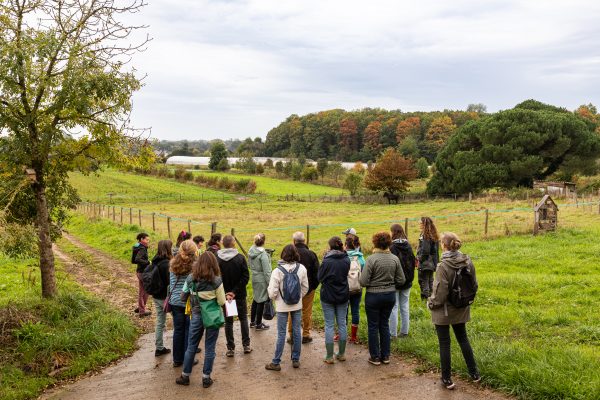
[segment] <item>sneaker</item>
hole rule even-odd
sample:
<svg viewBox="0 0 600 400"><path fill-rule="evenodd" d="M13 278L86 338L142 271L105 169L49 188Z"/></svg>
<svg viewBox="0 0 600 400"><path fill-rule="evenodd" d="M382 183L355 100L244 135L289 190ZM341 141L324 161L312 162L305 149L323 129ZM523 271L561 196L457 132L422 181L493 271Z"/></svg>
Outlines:
<svg viewBox="0 0 600 400"><path fill-rule="evenodd" d="M379 366L381 363L380 359L377 357L370 357L368 360L369 363L373 365Z"/></svg>
<svg viewBox="0 0 600 400"><path fill-rule="evenodd" d="M399 337L400 339L407 338L409 336L408 333L400 333Z"/></svg>
<svg viewBox="0 0 600 400"><path fill-rule="evenodd" d="M244 354L248 354L252 352L252 348L249 346L243 346L243 352Z"/></svg>
<svg viewBox="0 0 600 400"><path fill-rule="evenodd" d="M442 379L442 383L446 389L451 390L453 390L455 387L455 385L451 379Z"/></svg>
<svg viewBox="0 0 600 400"><path fill-rule="evenodd" d="M158 357L167 354L171 353L171 350L167 348L163 348L161 349L156 349L155 352L155 357Z"/></svg>
<svg viewBox="0 0 600 400"><path fill-rule="evenodd" d="M388 365L386 364L390 364L390 360L389 356L387 357L382 357L381 360L382 363Z"/></svg>
<svg viewBox="0 0 600 400"><path fill-rule="evenodd" d="M213 384L213 380L209 377L204 377L202 380L202 384L203 388L207 388L209 387Z"/></svg>
<svg viewBox="0 0 600 400"><path fill-rule="evenodd" d="M181 367L183 364L183 362L173 362L173 367L176 368Z"/></svg>
<svg viewBox="0 0 600 400"><path fill-rule="evenodd" d="M269 326L263 323L260 324L255 326L255 328L257 331L261 330L265 330L269 329Z"/></svg>
<svg viewBox="0 0 600 400"><path fill-rule="evenodd" d="M479 383L481 380L481 375L479 373L475 373L477 374L470 375L472 382L477 383Z"/></svg>
<svg viewBox="0 0 600 400"><path fill-rule="evenodd" d="M139 313L139 308L136 307L134 310L134 313Z"/></svg>
<svg viewBox="0 0 600 400"><path fill-rule="evenodd" d="M234 350L230 349L228 349L226 353L226 356L229 357L234 357L235 353Z"/></svg>
<svg viewBox="0 0 600 400"><path fill-rule="evenodd" d="M249 325L250 328L252 328L256 327L256 323L255 322L251 322Z"/></svg>
<svg viewBox="0 0 600 400"><path fill-rule="evenodd" d="M268 370L277 371L281 371L281 367L280 364L273 364L272 362L267 364L266 363L265 369Z"/></svg>
<svg viewBox="0 0 600 400"><path fill-rule="evenodd" d="M292 364L293 368L297 368L296 369L300 367L300 361L298 360L292 360Z"/></svg>
<svg viewBox="0 0 600 400"><path fill-rule="evenodd" d="M313 340L313 338L309 336L307 336L302 338L302 344L306 344L312 342Z"/></svg>
<svg viewBox="0 0 600 400"><path fill-rule="evenodd" d="M190 384L189 376L187 376L181 375L180 377L176 379L176 384L182 385L186 385L186 386Z"/></svg>
<svg viewBox="0 0 600 400"><path fill-rule="evenodd" d="M139 313L139 317L142 318L148 316L152 315L151 314L151 311L146 311L142 313Z"/></svg>

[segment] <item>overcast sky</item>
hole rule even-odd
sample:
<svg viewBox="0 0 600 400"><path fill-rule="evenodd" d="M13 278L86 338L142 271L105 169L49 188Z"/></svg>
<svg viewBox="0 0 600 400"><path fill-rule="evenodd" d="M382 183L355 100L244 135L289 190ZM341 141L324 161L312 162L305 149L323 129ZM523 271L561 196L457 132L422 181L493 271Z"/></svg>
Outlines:
<svg viewBox="0 0 600 400"><path fill-rule="evenodd" d="M149 5L135 19L149 25L148 32L153 39L147 51L134 57L133 64L140 74L147 74L144 87L134 97L133 123L137 127L151 127L153 138L170 140L261 137L291 114L302 114L336 108L348 110L369 107L410 111L466 108L469 103L484 103L490 112L510 108L521 101L531 98L572 109L589 101L600 107L600 1L511 0L395 1L259 0L238 1L180 0L148 0Z"/></svg>

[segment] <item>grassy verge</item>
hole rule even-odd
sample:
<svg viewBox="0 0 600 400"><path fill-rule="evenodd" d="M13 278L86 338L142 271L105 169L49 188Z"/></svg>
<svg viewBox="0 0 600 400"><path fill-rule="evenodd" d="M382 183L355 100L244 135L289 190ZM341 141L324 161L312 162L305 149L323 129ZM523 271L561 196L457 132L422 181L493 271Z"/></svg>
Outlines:
<svg viewBox="0 0 600 400"><path fill-rule="evenodd" d="M101 367L133 350L138 334L137 330L127 317L111 309L104 303L86 293L58 269L59 295L54 299L48 300L42 299L39 283L39 271L34 260L16 260L0 255L0 351L0 399L25 399L35 397L47 386Z"/></svg>
<svg viewBox="0 0 600 400"><path fill-rule="evenodd" d="M597 311L597 300L600 296L600 266L597 261L600 245L596 239L600 233L598 224L590 224L581 229L564 229L555 234L536 237L525 235L468 243L463 250L471 255L477 267L480 291L472 312L472 321L468 326L471 341L486 384L524 399L600 399L600 379L597 372L600 368L600 315ZM411 297L411 325L409 338L394 342L393 351L419 357L424 362L423 368L436 368L439 364L437 340L428 310L418 298L418 287L415 279ZM89 244L125 261L128 261L130 245L137 230L104 222L89 224L81 217L75 217L70 226L73 233ZM467 375L459 348L453 341L453 368L457 373ZM316 327L323 327L322 313L317 292L313 314ZM363 309L361 313L360 336L366 344L366 318ZM249 284L249 299L252 291Z"/></svg>

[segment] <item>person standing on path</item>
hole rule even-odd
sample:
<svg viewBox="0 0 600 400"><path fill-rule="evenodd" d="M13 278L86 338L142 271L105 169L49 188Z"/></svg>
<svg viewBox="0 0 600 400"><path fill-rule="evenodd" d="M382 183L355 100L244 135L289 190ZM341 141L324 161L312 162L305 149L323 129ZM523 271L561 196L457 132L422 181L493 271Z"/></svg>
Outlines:
<svg viewBox="0 0 600 400"><path fill-rule="evenodd" d="M358 344L358 329L360 321L360 305L362 298L362 289L355 293L349 293L349 306L351 313L351 335L350 342L353 343ZM362 252L358 249L356 247L355 237L346 237L345 246L346 252L351 262L355 258L360 265L361 271L364 269L365 264L365 260Z"/></svg>
<svg viewBox="0 0 600 400"><path fill-rule="evenodd" d="M455 386L451 378L451 340L449 328L451 324L457 341L458 341L471 378L475 382L479 382L481 378L466 331L466 323L470 321L470 306L459 308L452 305L449 300L450 286L454 280L458 271L464 268L468 269L474 281L474 287L477 288L477 284L474 265L468 256L459 251L462 243L456 234L448 232L442 235L442 259L438 266L434 284L434 290L427 304L431 312L432 321L435 326L438 338L440 350L440 358L442 374L442 382L447 389L454 389ZM463 272L463 279L466 279Z"/></svg>
<svg viewBox="0 0 600 400"><path fill-rule="evenodd" d="M368 362L374 365L389 364L390 360L390 341L389 318L395 302L395 295L397 288L404 284L405 280L400 261L397 257L390 252L389 248L392 242L390 234L386 231L374 234L372 240L374 246L373 254L367 258L366 264L360 276L360 285L366 287L365 304L368 326L368 344L370 356Z"/></svg>
<svg viewBox="0 0 600 400"><path fill-rule="evenodd" d="M192 266L196 259L197 248L195 244L192 240L185 240L181 245L177 255L170 262L170 283L168 295L168 304L170 305L173 321L173 366L178 367L182 365L184 360L184 356L188 345L188 339L190 319L185 313L186 303L181 301L181 292L186 279L191 272Z"/></svg>
<svg viewBox="0 0 600 400"><path fill-rule="evenodd" d="M224 248L217 251L217 257L226 296L228 302L235 299L242 336L242 342L244 354L251 353L248 318L247 317L247 294L246 287L249 280L249 269L245 257L239 253L235 246L235 238L231 235L226 235L222 241ZM226 357L233 357L235 354L235 345L233 329L234 317L225 317L225 331L227 343L227 348Z"/></svg>
<svg viewBox="0 0 600 400"><path fill-rule="evenodd" d="M220 271L216 257L210 252L204 252L192 266L192 273L187 277L182 290L181 299L185 303L189 297L192 309L189 337L189 341L185 355L182 375L176 380L176 384L189 385L189 378L194 364L195 350L198 346L204 330L200 301L215 301L221 306L225 305L226 298L225 293L220 275ZM211 375L216 354L215 350L220 328L206 328L202 386L207 389L213 382Z"/></svg>
<svg viewBox="0 0 600 400"><path fill-rule="evenodd" d="M345 352L347 336L347 318L349 290L348 275L350 268L350 260L347 254L344 250L342 241L339 237L335 236L329 240L328 244L330 249L325 255L322 263L318 271L318 279L321 284L320 297L323 313L325 325L325 340L326 354L324 362L328 364L334 364L334 325L337 321L339 335L338 348L338 352L335 357L338 361L345 361Z"/></svg>
<svg viewBox="0 0 600 400"><path fill-rule="evenodd" d="M431 218L427 217L422 217L420 221L420 228L421 232L417 251L418 267L418 280L421 292L421 299L427 299L431 294L433 287L433 276L439 261L439 236L436 228Z"/></svg>
<svg viewBox="0 0 600 400"><path fill-rule="evenodd" d="M275 352L272 361L264 367L268 370L281 371L280 365L286 338L286 327L288 320L288 316L292 321L292 327L293 337L291 358L293 368L300 368L301 342L301 331L302 303L301 299L308 293L309 285L306 268L299 262L300 258L299 254L295 246L290 244L285 246L281 254L281 259L278 263L278 267L272 273L268 288L269 297L275 301L277 313L277 338ZM284 299L292 296L289 295L297 295L301 298L296 303L290 304ZM291 294L286 291L290 286L300 293ZM285 285L288 279L293 280L295 284Z"/></svg>
<svg viewBox="0 0 600 400"><path fill-rule="evenodd" d="M259 232L254 238L254 244L248 251L250 267L252 274L253 301L251 315L251 325L257 330L264 330L270 327L263 323L262 320L265 304L269 299L267 291L272 271L271 264L271 260L269 255L264 248L265 240L265 235Z"/></svg>
<svg viewBox="0 0 600 400"><path fill-rule="evenodd" d="M156 311L155 346L155 356L158 357L165 354L169 354L171 350L165 347L163 341L163 333L166 321L166 314L163 308L164 300L166 299L169 285L169 265L172 258L172 242L169 240L160 240L157 246L157 253L152 261L153 267L158 269L159 283L159 292L153 296L153 299Z"/></svg>
<svg viewBox="0 0 600 400"><path fill-rule="evenodd" d="M404 337L408 336L410 319L409 314L409 305L410 293L414 277L414 271L416 267L416 260L411 246L408 241L404 230L400 224L394 224L390 227L392 239L392 244L390 248L391 253L398 257L401 263L406 282L396 292L396 301L390 317L390 332L392 339L398 337L398 310L400 310L401 322L400 337Z"/></svg>
<svg viewBox="0 0 600 400"><path fill-rule="evenodd" d="M147 233L141 232L136 236L137 242L133 247L132 252L132 263L137 265L136 270L136 274L138 281L138 306L134 311L138 314L140 318L151 315L150 311L146 310L148 295L145 291L143 286L142 275L144 270L150 263L148 255L148 246L151 239Z"/></svg>
<svg viewBox="0 0 600 400"><path fill-rule="evenodd" d="M312 338L310 334L312 327L312 317L315 292L319 284L318 275L319 261L317 256L306 244L304 232L298 231L292 235L293 243L299 255L299 262L306 268L309 285L308 293L302 297L302 343L304 344L312 342ZM292 326L291 318L288 322L288 330L290 338L289 343L293 343Z"/></svg>

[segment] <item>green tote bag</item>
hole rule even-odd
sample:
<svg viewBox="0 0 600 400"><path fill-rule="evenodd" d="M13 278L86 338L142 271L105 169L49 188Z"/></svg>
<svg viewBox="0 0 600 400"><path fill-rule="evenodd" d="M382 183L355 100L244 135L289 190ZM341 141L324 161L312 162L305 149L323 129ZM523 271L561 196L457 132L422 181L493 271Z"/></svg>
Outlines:
<svg viewBox="0 0 600 400"><path fill-rule="evenodd" d="M225 320L221 306L219 306L216 300L214 299L205 301L201 300L200 303L201 313L203 325L205 329L217 329L224 325Z"/></svg>

